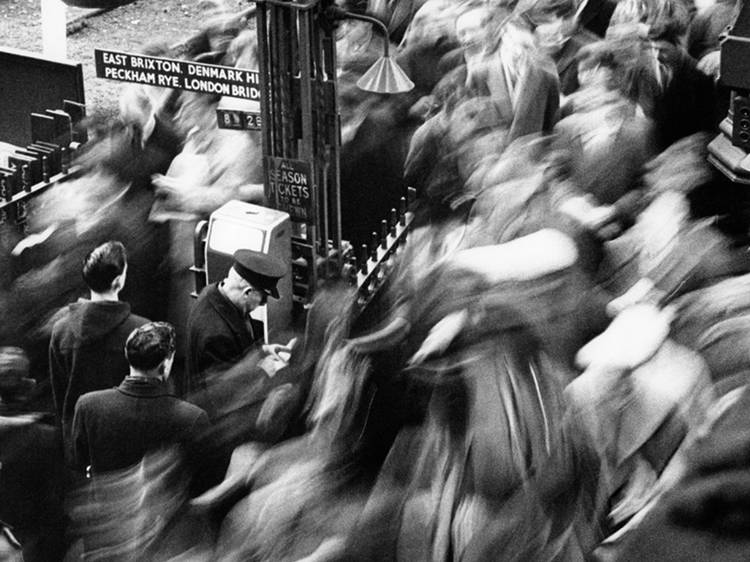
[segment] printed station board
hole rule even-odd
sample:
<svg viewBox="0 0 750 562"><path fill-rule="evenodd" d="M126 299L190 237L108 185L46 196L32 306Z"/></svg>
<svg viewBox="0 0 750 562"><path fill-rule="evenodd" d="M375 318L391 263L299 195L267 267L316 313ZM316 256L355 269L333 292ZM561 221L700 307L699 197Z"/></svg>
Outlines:
<svg viewBox="0 0 750 562"><path fill-rule="evenodd" d="M103 78L169 88L255 100L261 99L259 72L252 70L181 60L155 57L107 50L95 49L95 63L97 76Z"/></svg>
<svg viewBox="0 0 750 562"><path fill-rule="evenodd" d="M313 180L311 172L311 165L307 161L273 157L267 157L268 183L272 197L276 204L275 208L288 213L293 221L306 222L314 222L314 208L312 196L312 190Z"/></svg>

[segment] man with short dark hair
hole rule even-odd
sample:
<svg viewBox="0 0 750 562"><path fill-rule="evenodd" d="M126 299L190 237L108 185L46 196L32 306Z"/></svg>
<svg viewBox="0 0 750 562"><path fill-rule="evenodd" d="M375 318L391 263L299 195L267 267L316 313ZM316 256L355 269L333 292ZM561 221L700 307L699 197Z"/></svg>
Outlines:
<svg viewBox="0 0 750 562"><path fill-rule="evenodd" d="M182 445L193 468L201 461L200 443L209 426L208 417L203 410L170 394L167 384L175 354L175 330L170 324L163 322L151 322L136 328L127 339L125 353L129 367L129 373L118 387L85 394L78 401L73 422L72 435L75 464L80 471L89 466L92 474L114 471L130 467L140 462L146 454L168 445Z"/></svg>
<svg viewBox="0 0 750 562"><path fill-rule="evenodd" d="M56 413L61 424L67 454L70 443L70 430L76 401L84 393L111 387L120 383L128 372L128 365L122 353L124 342L133 329L147 322L146 318L132 314L128 303L119 301L119 294L125 284L127 273L127 253L122 243L110 240L91 251L84 261L82 272L83 278L90 291L90 300L82 299L68 306L53 326L49 350L49 366L53 397Z"/></svg>

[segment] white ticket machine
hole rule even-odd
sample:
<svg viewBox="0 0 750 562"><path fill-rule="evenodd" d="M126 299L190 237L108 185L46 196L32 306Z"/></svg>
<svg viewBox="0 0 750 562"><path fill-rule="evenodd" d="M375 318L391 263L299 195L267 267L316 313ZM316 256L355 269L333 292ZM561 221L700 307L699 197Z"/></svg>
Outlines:
<svg viewBox="0 0 750 562"><path fill-rule="evenodd" d="M254 310L251 317L263 322L265 343L271 342L278 332L287 328L291 322L292 302L291 245L291 221L288 213L244 202L234 200L227 203L215 211L210 215L205 247L205 258L207 282L212 283L224 278L232 264L232 256L236 250L247 249L271 255L283 261L288 267L287 273L277 284L280 299L269 298L266 305Z"/></svg>

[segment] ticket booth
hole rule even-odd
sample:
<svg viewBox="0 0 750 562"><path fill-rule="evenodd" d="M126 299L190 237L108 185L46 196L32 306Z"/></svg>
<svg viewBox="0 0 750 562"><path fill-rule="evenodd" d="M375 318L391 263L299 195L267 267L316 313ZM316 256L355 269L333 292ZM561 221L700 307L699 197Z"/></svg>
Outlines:
<svg viewBox="0 0 750 562"><path fill-rule="evenodd" d="M227 203L212 213L209 220L205 244L205 266L207 282L212 283L223 279L232 264L232 256L236 250L247 249L272 255L282 260L288 267L288 273L277 283L280 299L270 298L265 306L260 307L253 312L252 317L264 323L264 337L266 342L274 341L274 336L288 327L291 321L292 305L291 242L291 223L289 214L261 206L234 200Z"/></svg>

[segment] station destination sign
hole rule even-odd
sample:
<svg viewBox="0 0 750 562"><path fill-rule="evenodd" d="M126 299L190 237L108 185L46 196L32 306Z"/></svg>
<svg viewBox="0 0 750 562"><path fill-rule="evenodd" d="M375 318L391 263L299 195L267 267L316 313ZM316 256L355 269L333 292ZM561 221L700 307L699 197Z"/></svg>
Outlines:
<svg viewBox="0 0 750 562"><path fill-rule="evenodd" d="M260 100L261 96L259 73L256 71L226 66L150 56L114 51L95 49L94 53L97 77L103 78L169 88L255 100Z"/></svg>
<svg viewBox="0 0 750 562"><path fill-rule="evenodd" d="M306 161L268 156L267 161L268 179L267 184L270 188L271 196L276 204L275 208L287 212L294 221L312 222L314 218L313 193L313 184L310 163Z"/></svg>

